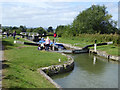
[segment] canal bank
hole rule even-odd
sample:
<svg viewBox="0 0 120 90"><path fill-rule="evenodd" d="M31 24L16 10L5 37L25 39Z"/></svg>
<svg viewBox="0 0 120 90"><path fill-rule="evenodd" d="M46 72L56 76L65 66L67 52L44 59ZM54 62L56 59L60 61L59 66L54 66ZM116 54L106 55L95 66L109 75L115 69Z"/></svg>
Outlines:
<svg viewBox="0 0 120 90"><path fill-rule="evenodd" d="M87 68L92 68L92 69L90 69L90 72L93 72L92 75L88 73L84 73L84 72L87 72L83 70L83 72L80 73L83 73L86 77L79 77L79 73L77 72L77 74L74 75L75 77L73 77L72 75L73 79L71 79L71 81L68 80L69 77L66 77L66 74L67 74L67 76L71 75L71 73L76 73L74 71L77 71L78 70L79 72L82 71L82 70L79 71L79 69L76 68L77 70L73 70L73 71L64 74L55 75L55 77L64 76L64 78L67 78L67 80L62 79L62 81L66 81L65 83L64 82L62 82L64 85L61 84L61 82L59 83L59 81L61 81L60 78L57 79L54 79L54 76L52 77L54 81L55 80L55 82L57 82L59 85L62 86L63 88L70 88L71 87L71 88L116 88L117 87L117 83L119 82L117 80L118 80L118 76L117 76L118 74L117 74L117 69L118 69L116 64L115 65L109 64L108 66L105 67L106 70L105 70L106 72L103 72L103 73L99 73L99 74L94 75L95 72L99 72L100 70L99 66L102 68L103 65L104 65L104 60L106 65L106 61L108 61L107 64L108 64L109 60L106 59L105 60L101 59L100 60L98 58L96 58L96 56L92 57L92 60L90 62L89 61L86 61L86 60L91 60L88 58L85 60L86 62L83 62L84 61L84 58L82 59L82 56L84 56L84 54L79 54L80 55L80 57L78 56L79 58L78 59L79 59L79 61L83 62L82 64L79 65L84 67L84 63L86 66L85 67L87 67ZM76 83L76 85L74 84L72 85L72 83L69 83L69 82L72 82L72 80L74 81L74 79L75 77L78 77L75 79L77 81L77 80L80 81L81 80L81 78L84 78L85 79L86 77L89 77L88 80L84 80L82 79L82 82L86 82L86 83L82 84L82 86L79 83L81 83L81 82L73 82ZM101 66L98 64L99 63L99 61L101 62L101 61L103 61L103 65L101 64ZM114 73L114 77L109 77L109 73L110 75L113 75L112 73ZM88 62L91 63L91 65L87 66L88 65L88 63L85 63ZM85 54L85 57L88 57L88 54ZM66 85L66 83L68 83L67 85L69 85L67 86L68 87L64 86L64 85ZM76 63L75 66L77 66L77 64L78 62L75 62ZM104 77L100 79L97 79L97 78ZM111 71L111 68L112 68L113 72ZM108 71L106 71L107 69L106 68L108 68ZM94 80L94 78L97 79L97 80ZM97 82L97 80L101 82ZM89 83L91 83L91 85L89 85ZM93 81L91 80L92 77ZM93 65L93 67L90 66ZM97 83L94 85L94 83ZM112 85L112 83L115 83ZM111 66L109 67L109 65ZM108 73L106 74L106 72ZM77 76L75 76L75 75L77 75ZM80 78L79 80L78 78ZM108 81L107 79L109 79ZM58 80L58 82L56 80ZM112 82L113 80L114 82ZM89 82L88 84L87 82ZM81 55L83 55L81 56ZM95 68L97 68L95 69ZM92 70L94 70L92 71ZM86 74L88 74L86 75ZM109 83L109 82L111 82ZM74 49L74 48L73 48ZM76 49L77 49L77 48ZM78 54L77 54L78 55ZM87 55L87 56L86 55ZM81 59L81 60L80 60ZM82 61L81 60L82 60ZM91 62L92 61L92 62ZM96 64L97 64L97 65ZM113 68L112 67L113 67ZM110 69L109 68L110 68ZM114 71L115 71L115 72ZM99 75L100 74L100 75ZM83 75L82 76L83 76ZM88 75L88 76L87 75ZM97 77L97 78L96 78ZM116 78L117 78L117 79ZM67 81L68 80L68 81ZM78 85L78 86L77 86ZM68 86L69 86L69 87ZM80 86L80 87L79 87Z"/></svg>
<svg viewBox="0 0 120 90"><path fill-rule="evenodd" d="M115 62L111 60L99 57L95 56L97 55L86 53L81 54L83 53L79 54L71 54L70 56L74 58L75 60L74 70L70 72L64 73L63 74L51 75L50 82L53 83L51 82L57 83L54 85L59 88L89 88L117 88L118 86L118 64L119 66L118 62ZM47 67L47 71L48 69L51 73L51 69L50 71L51 67L54 72L58 71L59 70L54 70L57 68L53 66L49 67ZM75 46L76 50L77 48ZM42 69L45 70L45 68ZM74 47L72 47L73 48L74 50ZM108 75L110 74L111 76ZM52 79L52 82L51 81Z"/></svg>
<svg viewBox="0 0 120 90"><path fill-rule="evenodd" d="M69 55L63 54L62 52L62 55L66 56L68 59L69 60L63 63L65 64L56 65L52 65L48 67L39 68L37 71L41 73L39 74L41 74L50 82L57 88L61 89L62 87L52 80L51 77L52 76L60 74L69 72L73 70L74 68L74 59Z"/></svg>
<svg viewBox="0 0 120 90"><path fill-rule="evenodd" d="M71 54L72 58L73 56L74 62L74 70L70 72L57 75L51 77L52 79L62 87L65 88L118 88L118 65L120 65L120 64L117 64L119 63L111 60L108 60L104 58L99 57L95 55L87 53L82 53L84 54Z"/></svg>

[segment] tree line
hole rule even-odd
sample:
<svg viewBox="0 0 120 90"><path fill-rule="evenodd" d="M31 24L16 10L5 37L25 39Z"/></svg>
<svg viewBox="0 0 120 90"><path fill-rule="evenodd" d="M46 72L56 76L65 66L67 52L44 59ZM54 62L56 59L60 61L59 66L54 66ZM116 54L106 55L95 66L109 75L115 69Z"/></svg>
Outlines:
<svg viewBox="0 0 120 90"><path fill-rule="evenodd" d="M119 31L117 27L117 21L113 20L112 19L112 15L108 14L108 11L105 9L107 9L104 4L103 6L97 5L92 5L91 7L79 13L77 17L73 20L72 24L68 25L63 25L57 26L56 31L57 35L60 36L68 37L68 36L72 37L70 36L79 36L81 34L93 34L97 33L102 34L109 34L113 33L111 34L118 33L119 35Z"/></svg>
<svg viewBox="0 0 120 90"><path fill-rule="evenodd" d="M16 31L17 34L20 34L22 32L35 32L39 34L49 34L54 33L54 29L51 27L53 26L51 26L46 29L42 28L44 27L31 28L27 28L26 26L20 25L19 27L13 26L14 27L10 26L2 26L2 32L14 33L12 32Z"/></svg>

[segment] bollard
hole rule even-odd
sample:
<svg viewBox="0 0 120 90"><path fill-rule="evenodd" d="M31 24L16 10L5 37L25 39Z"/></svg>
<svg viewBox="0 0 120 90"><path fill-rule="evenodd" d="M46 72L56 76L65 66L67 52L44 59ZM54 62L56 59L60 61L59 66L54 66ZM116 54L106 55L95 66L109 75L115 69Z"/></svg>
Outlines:
<svg viewBox="0 0 120 90"><path fill-rule="evenodd" d="M13 42L16 43L16 41Z"/></svg>
<svg viewBox="0 0 120 90"><path fill-rule="evenodd" d="M61 62L61 61L60 57L58 61Z"/></svg>
<svg viewBox="0 0 120 90"><path fill-rule="evenodd" d="M94 49L95 53L96 52L96 48L97 44L96 45L97 40L95 40Z"/></svg>
<svg viewBox="0 0 120 90"><path fill-rule="evenodd" d="M94 44L94 50L96 53L96 44Z"/></svg>
<svg viewBox="0 0 120 90"><path fill-rule="evenodd" d="M53 41L53 52L55 50L54 43L54 38Z"/></svg>

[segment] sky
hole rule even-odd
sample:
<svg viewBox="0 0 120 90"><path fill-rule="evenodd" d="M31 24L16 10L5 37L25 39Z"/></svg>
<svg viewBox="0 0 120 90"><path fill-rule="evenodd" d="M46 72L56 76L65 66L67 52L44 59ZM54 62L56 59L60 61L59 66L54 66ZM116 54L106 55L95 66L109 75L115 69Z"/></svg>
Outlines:
<svg viewBox="0 0 120 90"><path fill-rule="evenodd" d="M71 24L77 15L84 10L90 7L94 4L95 5L105 5L107 8L108 13L112 15L113 16L112 19L118 21L118 0L94 0L94 2L91 0L65 0L67 1L59 0L50 0L52 1L44 0L45 1L41 0L1 0L0 3L0 23L4 26L17 26L24 25L28 27L40 27L48 28L49 26L53 26L51 27L55 28L60 25L66 25Z"/></svg>

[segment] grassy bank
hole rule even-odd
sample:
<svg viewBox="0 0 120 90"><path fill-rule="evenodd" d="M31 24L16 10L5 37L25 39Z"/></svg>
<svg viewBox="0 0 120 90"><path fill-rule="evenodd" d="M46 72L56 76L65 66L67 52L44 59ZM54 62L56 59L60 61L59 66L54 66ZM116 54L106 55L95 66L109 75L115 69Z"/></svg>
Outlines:
<svg viewBox="0 0 120 90"><path fill-rule="evenodd" d="M115 55L118 56L119 55L120 57L120 53L118 53L118 51L119 47L118 47L120 42L119 41L119 36L115 34L114 35L110 34L112 35L104 34L81 34L81 35L74 37L62 37L57 40L59 42L64 43L71 44L75 46L84 47L87 45L94 44L95 40L97 40L97 43L101 43L113 41L113 44L111 45L97 46L97 50L107 51L105 52L111 55ZM93 48L94 47L90 48L93 49Z"/></svg>
<svg viewBox="0 0 120 90"><path fill-rule="evenodd" d="M13 39L11 38L6 38L2 40L5 47L4 53L5 57L5 59L3 63L4 64L3 75L4 75L3 82L3 87L6 88L56 88L38 72L37 71L38 68L49 66L55 64L61 64L67 61L67 57L64 56L58 53L49 52L43 51L38 51L36 46L30 46L18 44L13 44ZM58 60L60 58L61 58L61 62L59 63Z"/></svg>

